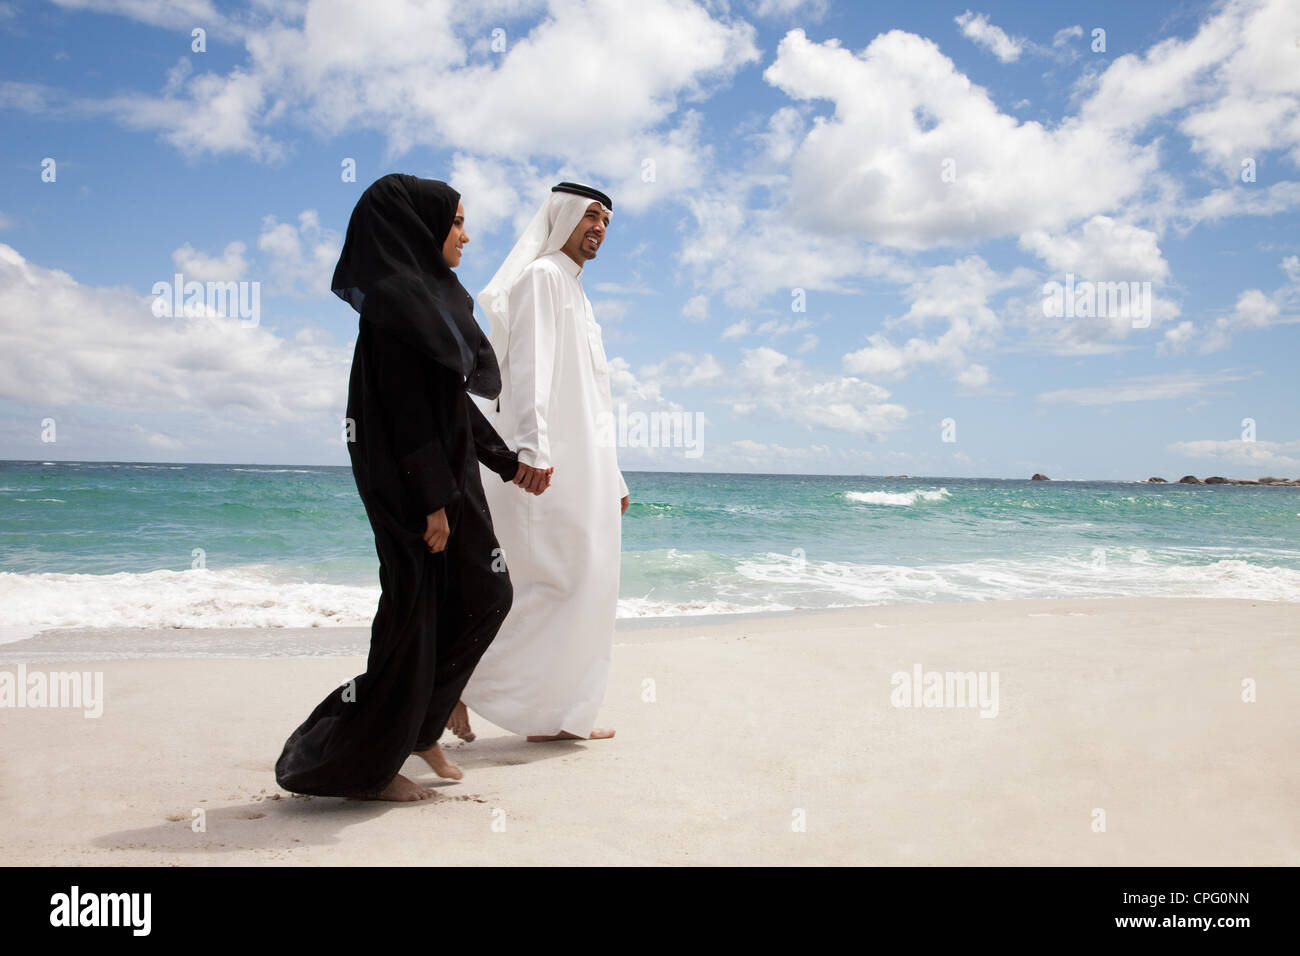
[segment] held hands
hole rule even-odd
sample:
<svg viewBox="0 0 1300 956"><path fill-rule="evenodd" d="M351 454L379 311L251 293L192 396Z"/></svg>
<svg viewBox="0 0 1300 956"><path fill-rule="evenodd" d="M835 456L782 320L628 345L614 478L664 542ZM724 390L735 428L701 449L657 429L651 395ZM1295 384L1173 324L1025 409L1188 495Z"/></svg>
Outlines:
<svg viewBox="0 0 1300 956"><path fill-rule="evenodd" d="M630 496L624 496L621 500L621 506L620 515L625 514L629 506Z"/></svg>
<svg viewBox="0 0 1300 956"><path fill-rule="evenodd" d="M516 476L512 480L514 484L519 485L522 489L535 495L540 495L550 486L551 476L554 470L553 466L545 469L536 468L519 461Z"/></svg>
<svg viewBox="0 0 1300 956"><path fill-rule="evenodd" d="M450 533L450 527L446 516L445 509L441 509L427 516L426 529L422 537L431 553L438 553L445 549Z"/></svg>

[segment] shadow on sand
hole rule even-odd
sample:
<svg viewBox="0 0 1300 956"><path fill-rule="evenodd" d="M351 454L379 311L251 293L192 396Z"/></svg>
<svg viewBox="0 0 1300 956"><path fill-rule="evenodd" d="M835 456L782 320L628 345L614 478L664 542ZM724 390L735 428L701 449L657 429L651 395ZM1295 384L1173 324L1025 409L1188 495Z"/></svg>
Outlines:
<svg viewBox="0 0 1300 956"><path fill-rule="evenodd" d="M413 780L438 792L432 799L402 803L290 794L278 788L268 773L268 793L253 795L244 803L203 809L203 832L194 832L195 807L173 812L163 824L102 834L90 841L93 846L110 850L150 849L205 854L263 849L287 850L339 844L341 831L391 812L432 812L449 802L488 802L488 797L474 789L473 770L499 766L514 766L581 753L587 741L561 741L531 744L517 736L482 737L468 744L448 735L443 742L444 752L467 773L465 781L446 780L436 777L421 758L410 757L400 771Z"/></svg>

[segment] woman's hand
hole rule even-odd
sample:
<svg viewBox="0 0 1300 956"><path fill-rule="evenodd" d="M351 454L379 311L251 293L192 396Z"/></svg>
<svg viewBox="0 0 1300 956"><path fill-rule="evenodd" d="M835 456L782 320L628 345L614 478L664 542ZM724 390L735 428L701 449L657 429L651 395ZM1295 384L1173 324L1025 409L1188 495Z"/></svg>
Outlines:
<svg viewBox="0 0 1300 956"><path fill-rule="evenodd" d="M541 495L549 486L554 468L539 469L519 462L517 472L513 482L524 490L535 495Z"/></svg>
<svg viewBox="0 0 1300 956"><path fill-rule="evenodd" d="M426 530L422 538L431 553L437 553L444 550L450 534L450 527L446 516L445 507L427 516L426 523Z"/></svg>

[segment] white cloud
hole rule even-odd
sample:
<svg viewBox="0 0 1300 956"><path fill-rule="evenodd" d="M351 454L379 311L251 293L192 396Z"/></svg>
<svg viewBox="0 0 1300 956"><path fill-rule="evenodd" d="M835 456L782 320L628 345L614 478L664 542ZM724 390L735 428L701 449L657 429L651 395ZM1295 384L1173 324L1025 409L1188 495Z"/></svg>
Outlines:
<svg viewBox="0 0 1300 956"><path fill-rule="evenodd" d="M703 287L722 293L731 306L754 306L762 296L793 287L846 292L864 278L898 276L863 240L916 250L1007 235L1021 236L1022 247L1058 265L1077 263L1076 273L1132 271L1157 284L1168 279L1168 267L1159 249L1160 230L1167 219L1191 222L1237 214L1270 214L1300 206L1300 184L1286 182L1219 190L1199 199L1186 196L1180 181L1159 170L1160 142L1144 135L1147 124L1196 104L1218 102L1232 85L1214 72L1240 73L1260 41L1260 24L1291 18L1272 2L1266 10L1233 3L1201 27L1195 39L1160 43L1143 57L1122 57L1080 90L1081 110L1050 126L1020 121L998 109L986 91L970 83L932 41L897 30L877 36L863 52L852 53L833 40L813 44L799 29L788 32L764 78L801 105L776 109L757 138L763 148L732 186L689 199L699 231L688 239L682 260ZM1062 330L1058 349L1091 351L1129 332L1116 324L1082 322ZM1296 72L1278 68L1270 74L1279 101L1295 102ZM1178 317L1178 303L1158 295L1153 303L1153 325ZM749 193L757 187L790 200L771 209L754 208ZM1076 25L1059 30L1053 41L1061 48L1085 32ZM829 101L834 111L808 124L803 113ZM1250 34L1240 43L1215 40L1236 31ZM1269 129L1274 149L1288 142L1272 125ZM1134 104L1127 103L1129 81L1135 83ZM1243 101L1245 118L1256 113Z"/></svg>
<svg viewBox="0 0 1300 956"><path fill-rule="evenodd" d="M1292 163L1300 165L1300 73L1296 70L1295 47L1288 39L1300 35L1300 7L1290 0L1229 0L1204 22L1191 39L1168 38L1143 53L1121 55L1096 79L1080 114L1083 121L1100 131L1137 130L1155 119L1182 112L1179 129L1191 139L1192 148L1209 162L1235 175L1242 157L1257 157L1267 150L1287 150Z"/></svg>
<svg viewBox="0 0 1300 956"><path fill-rule="evenodd" d="M750 439L739 439L732 442L718 453L712 453L710 464L716 469L723 467L740 467L760 472L773 473L809 473L810 462L826 462L832 459L832 450L829 446L816 444L806 447L793 448L770 442L761 442Z"/></svg>
<svg viewBox="0 0 1300 956"><path fill-rule="evenodd" d="M681 384L688 387L694 385L714 382L720 379L722 375L722 368L712 355L706 354L681 377Z"/></svg>
<svg viewBox="0 0 1300 956"><path fill-rule="evenodd" d="M265 277L269 282L271 292L311 296L328 295L330 283L342 246L342 238L337 232L322 226L317 211L308 209L299 214L297 225L278 221L272 214L263 218L257 246L266 256L268 268Z"/></svg>
<svg viewBox="0 0 1300 956"><path fill-rule="evenodd" d="M1247 379L1246 375L1226 371L1203 373L1188 372L1176 374L1154 375L1106 383L1101 385L1057 390L1039 394L1038 400L1046 402L1077 405L1103 405L1144 401L1159 401L1199 396L1215 386Z"/></svg>
<svg viewBox="0 0 1300 956"><path fill-rule="evenodd" d="M781 107L768 118L767 129L754 137L763 146L763 158L771 163L784 164L790 160L806 132L806 123L799 110L793 107Z"/></svg>
<svg viewBox="0 0 1300 956"><path fill-rule="evenodd" d="M703 321L709 317L709 297L700 293L691 297L684 305L681 313L683 318L693 321Z"/></svg>
<svg viewBox="0 0 1300 956"><path fill-rule="evenodd" d="M633 393L640 397L661 396L662 387L666 385L684 387L709 384L718 380L722 375L722 367L710 353L698 358L687 352L677 352L663 361L642 366L637 373L638 389Z"/></svg>
<svg viewBox="0 0 1300 956"><path fill-rule="evenodd" d="M1300 104L1300 83L1294 70L1248 73L1246 65L1261 43L1272 43L1266 63L1283 54L1261 25L1287 23L1296 16L1272 0L1255 4L1227 2L1188 40L1175 39L1117 60L1079 85L1077 113L1050 124L1023 122L1004 112L927 39L896 30L878 36L861 52L851 52L834 39L815 44L799 29L785 35L763 78L796 102L776 109L750 138L761 147L724 181L685 198L698 226L685 243L680 260L702 290L721 294L729 307L755 307L764 296L792 288L854 292L868 279L910 282L909 270L868 243L914 250L1013 235L1024 248L1059 266L1074 262L1076 271L1137 272L1157 285L1170 274L1158 244L1167 222L1183 228L1231 215L1270 215L1300 207L1300 183L1238 184L1199 197L1187 195L1186 178L1159 168L1167 142L1146 129L1155 120L1179 121L1216 102L1240 105L1243 124L1268 131L1270 149L1287 148L1288 136L1276 123L1251 123L1257 109L1230 91L1247 83L1272 83L1277 102ZM1132 328L1108 316L1056 329L1049 347L1067 354L1111 352ZM1085 31L1075 24L1057 31L1055 54L1026 41L1025 50L1062 57ZM1152 325L1178 318L1179 303L1157 293L1152 303ZM1019 303L1027 325L1032 317L1037 295ZM754 204L757 196L775 197L770 208Z"/></svg>
<svg viewBox="0 0 1300 956"><path fill-rule="evenodd" d="M1079 25L1074 25L1057 30L1053 37L1052 44L1053 48L1060 48L1068 46L1072 40L1077 39L1082 37L1084 33L1083 28Z"/></svg>
<svg viewBox="0 0 1300 956"><path fill-rule="evenodd" d="M594 282L591 287L598 292L617 295L655 295L655 290L637 281L629 282L606 282Z"/></svg>
<svg viewBox="0 0 1300 956"><path fill-rule="evenodd" d="M1300 470L1300 440L1285 442L1230 440L1202 440L1173 443L1168 447L1172 450L1192 458L1208 460L1262 470L1272 468Z"/></svg>
<svg viewBox="0 0 1300 956"><path fill-rule="evenodd" d="M1227 347L1235 335L1241 332L1257 330L1276 325L1300 323L1300 256L1291 255L1283 259L1278 266L1288 279L1270 295L1257 288L1245 290L1239 294L1231 312L1220 316L1211 324L1199 330L1189 322L1181 323L1177 328L1166 333L1159 350L1161 354L1176 354L1184 351L1196 341L1200 354L1209 354Z"/></svg>
<svg viewBox="0 0 1300 956"><path fill-rule="evenodd" d="M186 281L230 281L242 279L248 266L245 256L246 246L243 242L233 241L228 243L219 256L211 256L196 250L187 242L172 253L172 260L177 270L184 276Z"/></svg>
<svg viewBox="0 0 1300 956"><path fill-rule="evenodd" d="M777 319L769 319L755 325L749 319L742 319L726 327L721 335L722 340L735 340L751 334L765 336L771 341L775 341L785 336L811 327L812 323L808 318L801 318L785 320Z"/></svg>
<svg viewBox="0 0 1300 956"><path fill-rule="evenodd" d="M202 27L210 33L239 31L238 23L229 20L208 0L52 0L56 5L71 10L124 16L154 26L170 29L183 29L187 32L194 27Z"/></svg>
<svg viewBox="0 0 1300 956"><path fill-rule="evenodd" d="M1013 62L1018 59L1026 43L1025 37L1012 38L1000 28L990 23L985 13L973 14L969 9L954 18L964 35L978 45L990 51L1003 63Z"/></svg>
<svg viewBox="0 0 1300 956"><path fill-rule="evenodd" d="M722 340L733 340L741 338L748 334L751 330L750 321L742 319L726 327L721 335Z"/></svg>
<svg viewBox="0 0 1300 956"><path fill-rule="evenodd" d="M262 119L262 110L269 98L263 76L236 69L224 77L210 72L191 77L192 63L184 57L170 73L167 86L160 97L129 93L116 95L99 102L81 101L83 111L113 114L128 128L159 131L165 141L187 156L195 157L205 154L245 153L259 160L278 162L285 158L284 146L257 128Z"/></svg>
<svg viewBox="0 0 1300 956"><path fill-rule="evenodd" d="M753 308L764 296L779 292L791 303L800 289L806 298L816 291L850 292L864 279L886 277L907 282L913 273L888 253L866 247L849 237L824 231L811 224L793 220L784 209L749 210L744 194L745 179L736 176L731 189L683 197L694 217L696 229L685 241L679 261L694 273L697 282L711 292L721 292L725 303L734 308Z"/></svg>
<svg viewBox="0 0 1300 956"><path fill-rule="evenodd" d="M546 154L562 142L568 156L585 147L599 147L655 126L670 116L683 96L697 94L711 78L726 76L757 57L752 28L742 22L729 24L713 19L700 7L661 0L647 0L633 7L615 2L580 3L564 0L551 5L551 16L513 45L498 63L494 61L450 71L427 61L419 75L431 81L411 91L412 103L386 102L388 108L406 107L410 112L407 127L429 116L454 143L498 156ZM430 133L412 134L413 142L430 142ZM391 31L380 34L387 45Z"/></svg>
<svg viewBox="0 0 1300 956"><path fill-rule="evenodd" d="M1039 229L1060 229L1072 221L1112 209L1136 193L1158 164L1157 148L1069 119L1050 129L1035 122L1021 122L999 110L986 91L970 82L930 40L897 30L876 37L860 55L849 52L833 40L815 44L797 29L781 40L775 62L764 72L764 78L796 101L830 100L835 114L813 125L794 155L791 202L809 226L908 248L923 248Z"/></svg>
<svg viewBox="0 0 1300 956"><path fill-rule="evenodd" d="M1216 320L1201 345L1200 351L1206 354L1220 350L1227 346L1232 335L1237 332L1266 327L1276 321L1281 311L1279 303L1258 289L1250 289L1240 294L1231 313Z"/></svg>
<svg viewBox="0 0 1300 956"><path fill-rule="evenodd" d="M1180 204L1174 215L1190 227L1201 222L1213 222L1232 216L1244 215L1259 216L1270 216L1300 207L1300 182L1283 181L1267 186L1248 186L1240 184L1227 188L1216 189L1190 202Z"/></svg>
<svg viewBox="0 0 1300 956"><path fill-rule="evenodd" d="M514 168L496 161L483 159L463 153L458 153L453 156L448 182L461 194L466 211L466 226L472 239L475 231L492 232L503 222L525 216L525 222L516 222L516 232L520 232L534 211L533 207L521 201L519 193L511 184Z"/></svg>
<svg viewBox="0 0 1300 956"><path fill-rule="evenodd" d="M254 428L271 426L342 408L351 348L329 344L320 333L307 330L285 339L260 326L244 327L238 319L212 316L155 318L150 300L127 289L84 286L67 273L31 264L14 249L0 243L0 286L8 290L0 300L0 397L39 407L89 406L153 413L188 413L204 419L238 420ZM31 322L32 315L42 315L40 324Z"/></svg>
<svg viewBox="0 0 1300 956"><path fill-rule="evenodd" d="M1160 325L1177 317L1181 311L1178 303L1157 294L1156 289L1169 279L1169 267L1161 252L1156 232L1098 214L1071 230L1056 234L1040 230L1024 233L1019 240L1019 247L1045 261L1050 270L1042 281L1067 285L1067 276L1073 276L1076 283L1084 281L1102 283L1126 282L1151 283L1150 315L1142 317L1143 327ZM1067 352L1080 345L1093 345L1126 338L1135 328L1131 307L1123 308L1118 300L1099 302L1096 316L1042 319L1042 294L1037 300L1038 314L1031 323L1049 329L1055 346ZM1147 287L1138 286L1144 296Z"/></svg>
<svg viewBox="0 0 1300 956"><path fill-rule="evenodd" d="M656 383L642 382L632 370L628 361L620 356L611 356L608 361L610 371L611 395L614 402L649 402L653 404L664 401L660 385Z"/></svg>
<svg viewBox="0 0 1300 956"><path fill-rule="evenodd" d="M951 264L922 270L907 292L910 307L903 316L886 321L887 328L910 324L922 328L934 320L946 322L947 329L934 339L916 335L897 347L884 332L871 333L867 338L868 346L843 356L843 367L850 373L896 377L921 364L937 364L947 367L960 384L972 387L987 383L987 370L982 376L968 360L969 351L989 349L995 345L1002 323L988 301L993 295L1022 281L1023 274L1002 275L991 269L980 256L969 256Z"/></svg>
<svg viewBox="0 0 1300 956"><path fill-rule="evenodd" d="M1104 215L1096 215L1069 233L1053 234L1040 230L1024 233L1019 240L1019 247L1042 258L1063 282L1064 273L1071 272L1079 277L1100 281L1144 280L1156 283L1167 281L1170 269L1160 250L1156 233Z"/></svg>
<svg viewBox="0 0 1300 956"><path fill-rule="evenodd" d="M137 423L130 425L128 430L139 440L150 448L166 451L176 451L184 448L185 444L182 440L170 435L148 429Z"/></svg>
<svg viewBox="0 0 1300 956"><path fill-rule="evenodd" d="M829 0L749 0L756 16L766 19L789 21L797 18L801 20L818 20L825 16L829 6Z"/></svg>
<svg viewBox="0 0 1300 956"><path fill-rule="evenodd" d="M1183 321L1165 332L1162 340L1157 347L1157 354L1164 355L1182 354L1186 350L1196 334L1196 329L1194 323L1190 321Z"/></svg>
<svg viewBox="0 0 1300 956"><path fill-rule="evenodd" d="M741 20L716 19L701 6L669 0L646 0L634 5L606 0L555 0L532 30L511 35L503 54L480 50L486 12L445 0L402 0L362 6L348 0L313 0L292 6L250 10L242 33L247 58L226 73L196 72L188 56L172 69L160 94L126 93L100 100L71 98L37 86L9 87L0 99L32 111L53 105L79 113L108 113L134 129L154 129L187 156L240 152L270 162L285 158L285 144L265 131L276 123L298 123L324 137L370 129L386 138L390 160L418 146L457 149L466 181L485 185L470 157L510 164L520 157L556 157L565 171L600 179L620 190L619 202L633 210L698 183L710 153L700 140L700 116L682 106L758 58L753 27ZM212 8L195 0L180 11L143 0L64 0L70 6L122 14L169 28L200 21ZM499 189L484 203L487 220L502 216L507 196ZM535 9L538 4L497 4L496 13L510 18ZM653 160L654 176L647 182L645 160ZM419 37L419 42L394 42L394 38Z"/></svg>
<svg viewBox="0 0 1300 956"><path fill-rule="evenodd" d="M798 331L808 328L812 325L811 321L805 318L786 320L771 319L760 323L754 330L756 334L768 336L771 340L775 340Z"/></svg>
<svg viewBox="0 0 1300 956"><path fill-rule="evenodd" d="M271 214L263 218L256 244L260 256L256 264L250 264L245 242L230 241L218 255L196 250L188 241L172 253L173 264L187 281L234 281L246 278L263 284L262 293L313 297L328 296L330 281L341 249L342 239L336 231L322 227L317 211L308 209L299 214L297 223L281 222Z"/></svg>
<svg viewBox="0 0 1300 956"><path fill-rule="evenodd" d="M593 311L599 323L606 324L619 323L625 318L628 312L628 305L626 301L615 299L599 299L592 302Z"/></svg>
<svg viewBox="0 0 1300 956"><path fill-rule="evenodd" d="M958 374L956 379L958 383L968 388L981 388L987 385L990 380L989 370L983 365L973 363Z"/></svg>
<svg viewBox="0 0 1300 956"><path fill-rule="evenodd" d="M888 391L863 379L852 376L826 377L809 369L801 362L768 347L742 350L742 360L738 373L738 382L743 390L732 402L734 412L744 413L752 409L763 409L777 416L809 427L822 428L854 434L879 435L902 427L908 413L902 405L884 402L890 396Z"/></svg>
<svg viewBox="0 0 1300 956"><path fill-rule="evenodd" d="M743 349L739 367L726 369L710 353L698 357L686 352L676 353L661 362L642 366L634 373L626 360L619 356L610 359L612 396L616 404L622 402L634 410L682 411L683 405L664 396L665 387L709 387L727 391L726 403L736 415L751 415L760 411L806 426L861 435L877 436L902 427L908 414L903 406L886 402L890 392L863 379L851 376L826 376L767 346L754 349Z"/></svg>

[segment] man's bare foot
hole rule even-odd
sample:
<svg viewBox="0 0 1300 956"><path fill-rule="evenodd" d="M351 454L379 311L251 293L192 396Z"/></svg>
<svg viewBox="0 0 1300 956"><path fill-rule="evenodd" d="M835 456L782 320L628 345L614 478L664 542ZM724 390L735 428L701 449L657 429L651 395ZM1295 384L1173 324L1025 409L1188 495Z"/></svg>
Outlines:
<svg viewBox="0 0 1300 956"><path fill-rule="evenodd" d="M462 701L458 701L453 709L451 716L445 728L450 730L461 739L467 742L472 742L475 738L469 722L467 706Z"/></svg>
<svg viewBox="0 0 1300 956"><path fill-rule="evenodd" d="M433 747L423 751L417 751L416 754L424 759L439 777L458 780L463 778L463 772L460 767L449 760L443 752L439 744L435 743Z"/></svg>
<svg viewBox="0 0 1300 956"><path fill-rule="evenodd" d="M562 740L595 739L607 739L615 736L615 731L611 729L594 728L589 737L584 738L566 731L562 731L556 735L531 735L526 737L527 742L548 742Z"/></svg>
<svg viewBox="0 0 1300 956"><path fill-rule="evenodd" d="M434 790L419 785L399 773L374 799L398 802L407 802L427 799L436 795Z"/></svg>

